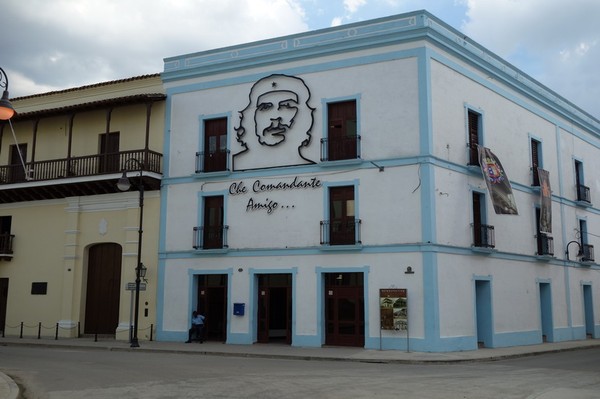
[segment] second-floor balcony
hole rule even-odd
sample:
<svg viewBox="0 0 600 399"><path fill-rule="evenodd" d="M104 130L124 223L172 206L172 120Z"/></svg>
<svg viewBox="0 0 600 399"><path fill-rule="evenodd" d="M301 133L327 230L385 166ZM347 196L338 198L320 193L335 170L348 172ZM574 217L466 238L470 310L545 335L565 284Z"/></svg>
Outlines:
<svg viewBox="0 0 600 399"><path fill-rule="evenodd" d="M224 225L219 225L217 226L198 226L193 228L193 248L197 250L222 249L228 248L227 234L228 230L228 226Z"/></svg>
<svg viewBox="0 0 600 399"><path fill-rule="evenodd" d="M593 262L595 261L594 254L594 249L593 245L588 244L585 244L581 245L581 261L584 262Z"/></svg>
<svg viewBox="0 0 600 399"><path fill-rule="evenodd" d="M11 260L13 256L12 244L15 236L11 234L7 233L0 233L0 259Z"/></svg>
<svg viewBox="0 0 600 399"><path fill-rule="evenodd" d="M218 151L208 152L196 152L196 173L224 172L229 170L229 149L223 149Z"/></svg>
<svg viewBox="0 0 600 399"><path fill-rule="evenodd" d="M325 220L320 222L321 233L320 240L321 245L331 246L338 245L359 245L362 243L361 238L361 219L347 219L345 220Z"/></svg>
<svg viewBox="0 0 600 399"><path fill-rule="evenodd" d="M487 248L491 249L495 248L495 233L494 226L483 224L473 224L473 247L482 248Z"/></svg>
<svg viewBox="0 0 600 399"><path fill-rule="evenodd" d="M321 138L321 162L356 159L361 158L361 149L360 147L361 139L360 135L350 135L352 136Z"/></svg>
<svg viewBox="0 0 600 399"><path fill-rule="evenodd" d="M123 170L137 171L136 166L128 160L137 159L142 166L142 173L162 174L162 154L148 150L131 150L114 153L108 153L38 161L5 165L0 166L0 203L5 203L62 198L76 196L93 195L119 192L115 184ZM160 188L160 177L143 175L144 187L149 190L155 190Z"/></svg>
<svg viewBox="0 0 600 399"><path fill-rule="evenodd" d="M591 203L591 201L590 188L584 185L578 183L577 188L577 201L581 202L590 203Z"/></svg>
<svg viewBox="0 0 600 399"><path fill-rule="evenodd" d="M554 256L554 251L553 238L543 233L539 233L537 237L537 256Z"/></svg>

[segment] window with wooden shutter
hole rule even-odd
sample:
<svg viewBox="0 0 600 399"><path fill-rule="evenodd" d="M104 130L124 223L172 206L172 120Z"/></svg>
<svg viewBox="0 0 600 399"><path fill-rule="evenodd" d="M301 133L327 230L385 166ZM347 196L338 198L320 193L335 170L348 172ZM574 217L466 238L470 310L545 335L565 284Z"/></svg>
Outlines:
<svg viewBox="0 0 600 399"><path fill-rule="evenodd" d="M468 114L468 119L469 159L469 165L479 165L478 146L480 143L480 131L481 115L469 109Z"/></svg>
<svg viewBox="0 0 600 399"><path fill-rule="evenodd" d="M540 160L540 155L541 143L535 139L531 139L531 163L533 180L532 185L534 186L538 186L540 185L538 173L538 168L541 167Z"/></svg>
<svg viewBox="0 0 600 399"><path fill-rule="evenodd" d="M338 102L328 104L328 124L327 151L327 160L331 161L347 159L354 159L358 158L358 144L359 138L357 134L357 123L356 100Z"/></svg>
<svg viewBox="0 0 600 399"><path fill-rule="evenodd" d="M204 160L203 171L206 172L225 171L227 167L227 118L217 118L217 119L204 120Z"/></svg>

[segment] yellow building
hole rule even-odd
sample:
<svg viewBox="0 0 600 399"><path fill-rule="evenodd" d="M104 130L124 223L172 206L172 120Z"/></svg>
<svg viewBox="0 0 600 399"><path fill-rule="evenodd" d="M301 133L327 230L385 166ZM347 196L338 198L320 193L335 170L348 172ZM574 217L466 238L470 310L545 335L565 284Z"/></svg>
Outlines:
<svg viewBox="0 0 600 399"><path fill-rule="evenodd" d="M79 334L107 335L125 340L137 335L140 340L150 339L154 333L158 242L165 97L160 75L154 74L14 99L10 100L18 113L9 121L0 121L0 330L6 335L75 337ZM145 277L140 279L138 335L133 333L138 255L147 271ZM128 192L121 192L116 186L125 171L132 185ZM141 255L137 251L142 236Z"/></svg>

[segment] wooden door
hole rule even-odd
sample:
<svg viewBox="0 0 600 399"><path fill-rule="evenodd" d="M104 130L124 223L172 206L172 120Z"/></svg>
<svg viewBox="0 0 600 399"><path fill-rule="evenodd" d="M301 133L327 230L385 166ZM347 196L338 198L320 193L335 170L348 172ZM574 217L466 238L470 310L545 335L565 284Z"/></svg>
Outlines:
<svg viewBox="0 0 600 399"><path fill-rule="evenodd" d="M354 197L354 186L345 186L341 187L334 187L330 188L330 245L352 245L356 244L356 231L355 220Z"/></svg>
<svg viewBox="0 0 600 399"><path fill-rule="evenodd" d="M278 342L291 344L292 307L291 286L292 278L291 274L267 274L259 276L258 309L258 324L257 339L259 343Z"/></svg>
<svg viewBox="0 0 600 399"><path fill-rule="evenodd" d="M223 211L223 196L212 196L204 198L204 213L203 246L204 249L214 249L223 248L223 217L224 219Z"/></svg>
<svg viewBox="0 0 600 399"><path fill-rule="evenodd" d="M119 157L119 148L120 132L112 132L110 133L100 134L100 146L99 173L109 173L120 172Z"/></svg>
<svg viewBox="0 0 600 399"><path fill-rule="evenodd" d="M222 275L200 275L198 278L198 302L196 309L205 317L204 336L205 340L209 340L225 342L227 337L226 333L227 325L227 275Z"/></svg>
<svg viewBox="0 0 600 399"><path fill-rule="evenodd" d="M204 133L205 137L204 144L204 172L226 171L227 153L227 118L216 119L206 120L204 123Z"/></svg>
<svg viewBox="0 0 600 399"><path fill-rule="evenodd" d="M349 346L364 347L364 331L365 327L364 318L364 290L362 273L341 273L339 274L328 274L326 278L325 306L326 340L327 345Z"/></svg>
<svg viewBox="0 0 600 399"><path fill-rule="evenodd" d="M357 158L357 127L356 104L356 100L347 101L328 104L328 160L331 161L346 159L353 159Z"/></svg>
<svg viewBox="0 0 600 399"><path fill-rule="evenodd" d="M120 245L112 243L105 243L92 246L89 250L85 321L84 334L105 334L114 335L119 321L119 309L121 286L121 272L122 250Z"/></svg>
<svg viewBox="0 0 600 399"><path fill-rule="evenodd" d="M18 145L10 145L10 158L9 162L10 170L9 177L11 183L25 182L25 176L24 163L26 166L27 158L27 144L20 144Z"/></svg>

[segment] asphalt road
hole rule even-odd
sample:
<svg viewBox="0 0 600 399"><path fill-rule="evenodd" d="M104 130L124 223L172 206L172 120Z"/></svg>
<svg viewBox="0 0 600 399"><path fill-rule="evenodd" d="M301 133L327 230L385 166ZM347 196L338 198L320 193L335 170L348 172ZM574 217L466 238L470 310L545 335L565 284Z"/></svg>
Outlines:
<svg viewBox="0 0 600 399"><path fill-rule="evenodd" d="M462 399L509 398L569 399L600 398L600 348L533 356L509 360L441 365L413 364L385 364L336 361L316 361L227 357L195 354L128 352L82 349L7 346L0 348L0 369L20 385L24 399L53 398L69 399L76 398L94 399L105 398L284 398L426 398Z"/></svg>

